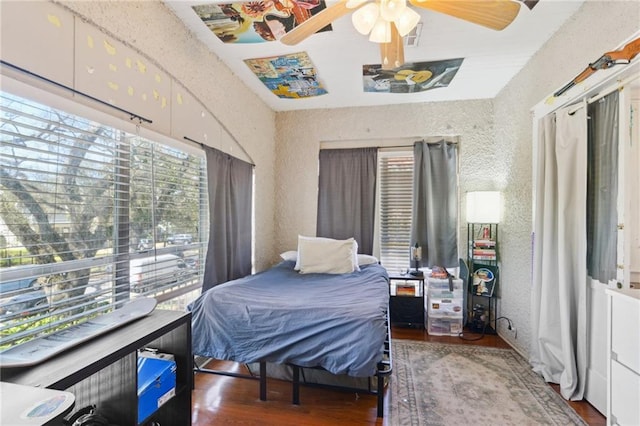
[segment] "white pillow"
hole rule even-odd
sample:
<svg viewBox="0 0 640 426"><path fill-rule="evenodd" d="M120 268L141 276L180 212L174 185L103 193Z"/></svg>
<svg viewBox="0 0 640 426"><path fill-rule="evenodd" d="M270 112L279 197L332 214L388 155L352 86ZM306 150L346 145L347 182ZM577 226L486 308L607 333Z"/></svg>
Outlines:
<svg viewBox="0 0 640 426"><path fill-rule="evenodd" d="M362 266L370 264L379 263L378 259L375 256L363 254L359 254L357 255L358 261L358 266Z"/></svg>
<svg viewBox="0 0 640 426"><path fill-rule="evenodd" d="M357 244L353 238L342 240L338 240L320 237L309 237L299 236L298 241L298 255L295 269L303 274L312 273L324 273L335 274L350 273L359 270L357 263Z"/></svg>
<svg viewBox="0 0 640 426"><path fill-rule="evenodd" d="M297 261L297 251L291 250L293 251L286 251L280 254L280 256L283 260L287 261L294 260L292 261Z"/></svg>

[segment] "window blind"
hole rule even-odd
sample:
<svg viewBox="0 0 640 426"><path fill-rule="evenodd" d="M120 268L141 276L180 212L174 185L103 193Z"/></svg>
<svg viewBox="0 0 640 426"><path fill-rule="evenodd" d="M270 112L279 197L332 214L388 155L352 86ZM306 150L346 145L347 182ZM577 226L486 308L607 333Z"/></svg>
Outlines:
<svg viewBox="0 0 640 426"><path fill-rule="evenodd" d="M380 200L379 215L380 261L388 270L397 273L410 267L409 258L413 192L413 155L409 152L392 153L388 152L381 152L379 158L379 170Z"/></svg>
<svg viewBox="0 0 640 426"><path fill-rule="evenodd" d="M0 119L0 351L40 335L56 331L117 308L129 299L150 294L161 302L198 287L207 232L201 224L206 223L206 185L203 156L193 155L90 120L7 93L1 92Z"/></svg>

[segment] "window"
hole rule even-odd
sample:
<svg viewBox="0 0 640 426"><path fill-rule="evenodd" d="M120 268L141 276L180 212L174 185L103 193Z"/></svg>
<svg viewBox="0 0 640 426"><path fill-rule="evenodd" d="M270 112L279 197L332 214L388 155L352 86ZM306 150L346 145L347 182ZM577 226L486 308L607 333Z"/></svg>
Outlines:
<svg viewBox="0 0 640 426"><path fill-rule="evenodd" d="M410 266L409 261L410 239L412 212L413 188L413 170L414 164L412 151L395 152L380 150L378 156L379 203L378 214L379 257L382 265L390 271L397 272L405 270Z"/></svg>
<svg viewBox="0 0 640 426"><path fill-rule="evenodd" d="M203 253L206 247L208 231L206 178L203 155L194 155L82 117L4 92L0 93L0 349L7 348L42 334L47 334L116 308L131 298L152 294L159 302L175 300L176 296L200 288Z"/></svg>

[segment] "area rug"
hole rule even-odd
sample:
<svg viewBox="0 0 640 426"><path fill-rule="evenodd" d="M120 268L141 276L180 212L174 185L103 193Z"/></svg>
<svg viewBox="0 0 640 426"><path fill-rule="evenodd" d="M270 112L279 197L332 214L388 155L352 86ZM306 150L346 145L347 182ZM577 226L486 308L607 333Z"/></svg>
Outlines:
<svg viewBox="0 0 640 426"><path fill-rule="evenodd" d="M406 340L392 340L393 369L389 391L389 405L385 423L391 426L454 425L587 425L571 407L539 376L534 373L524 358L513 350L467 345L446 344Z"/></svg>

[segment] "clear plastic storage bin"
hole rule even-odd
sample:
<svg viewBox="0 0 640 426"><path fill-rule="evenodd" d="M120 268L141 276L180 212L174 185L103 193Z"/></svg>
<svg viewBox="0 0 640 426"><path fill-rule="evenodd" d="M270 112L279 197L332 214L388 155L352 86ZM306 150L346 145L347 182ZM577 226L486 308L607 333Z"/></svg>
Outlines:
<svg viewBox="0 0 640 426"><path fill-rule="evenodd" d="M459 318L453 317L443 317L427 316L427 322L426 327L428 334L433 335L449 335L456 336L463 331L463 319L461 314Z"/></svg>
<svg viewBox="0 0 640 426"><path fill-rule="evenodd" d="M427 312L428 316L446 316L453 317L462 316L463 312L463 297L455 298L438 298L429 296L427 302Z"/></svg>
<svg viewBox="0 0 640 426"><path fill-rule="evenodd" d="M449 290L449 279L441 279L429 277L426 283L429 289L438 290ZM458 290L463 291L463 283L462 279L456 278L452 278L453 290Z"/></svg>

